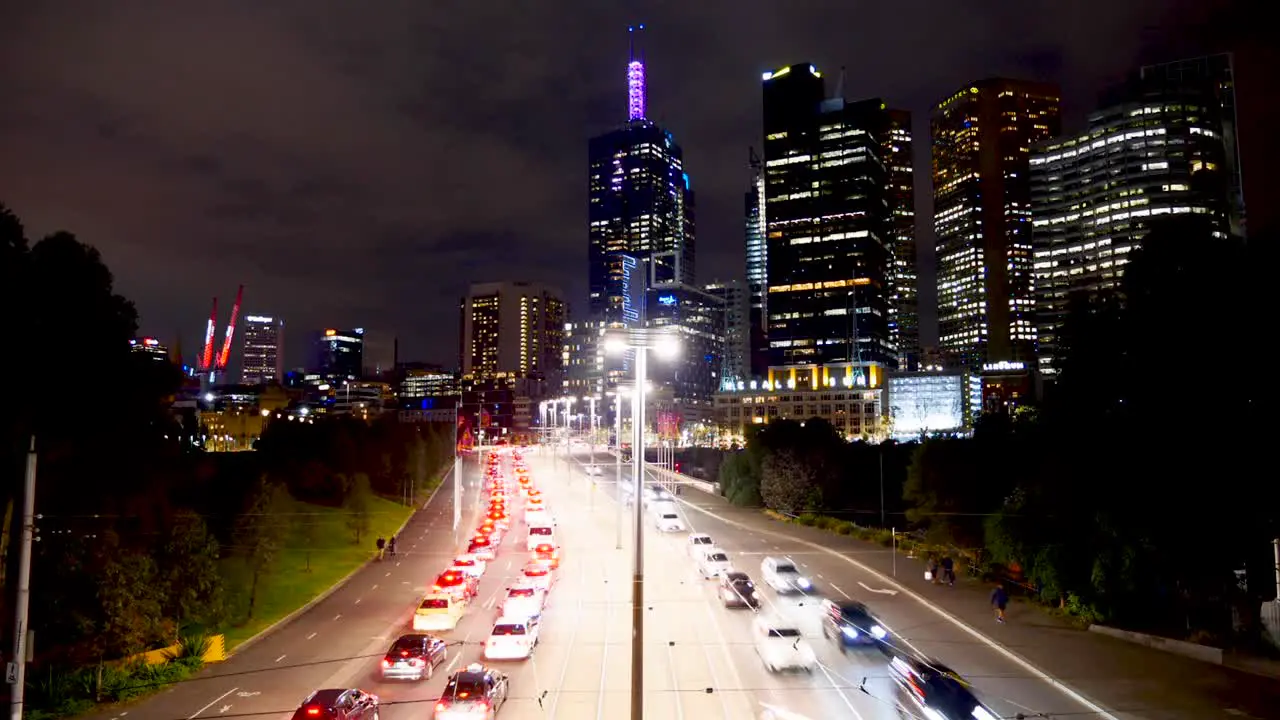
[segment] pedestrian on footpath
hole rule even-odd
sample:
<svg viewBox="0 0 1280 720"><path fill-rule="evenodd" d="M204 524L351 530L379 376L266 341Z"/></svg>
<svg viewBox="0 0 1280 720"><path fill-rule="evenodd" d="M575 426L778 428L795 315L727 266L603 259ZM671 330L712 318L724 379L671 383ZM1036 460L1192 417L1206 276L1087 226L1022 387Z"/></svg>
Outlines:
<svg viewBox="0 0 1280 720"><path fill-rule="evenodd" d="M388 543L388 550L391 557L395 557L396 553L396 537L392 536Z"/></svg>
<svg viewBox="0 0 1280 720"><path fill-rule="evenodd" d="M939 563L935 556L930 555L927 564L925 579L937 585L939 581Z"/></svg>
<svg viewBox="0 0 1280 720"><path fill-rule="evenodd" d="M944 582L945 582L950 586L954 586L955 582L954 561L949 555L942 558L941 563L941 568Z"/></svg>
<svg viewBox="0 0 1280 720"><path fill-rule="evenodd" d="M997 584L991 595L991 603L995 611L997 621L1001 623L1005 623L1005 612L1009 598L1001 582Z"/></svg>
<svg viewBox="0 0 1280 720"><path fill-rule="evenodd" d="M384 550L386 546L386 540L382 537L378 537L375 544L377 552L376 555L376 559L379 561L383 559Z"/></svg>

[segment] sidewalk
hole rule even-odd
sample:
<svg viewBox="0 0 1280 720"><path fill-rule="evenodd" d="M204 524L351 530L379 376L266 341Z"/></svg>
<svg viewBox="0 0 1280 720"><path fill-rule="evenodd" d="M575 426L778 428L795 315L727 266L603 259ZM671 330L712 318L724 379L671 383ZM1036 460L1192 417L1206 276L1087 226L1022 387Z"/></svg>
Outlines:
<svg viewBox="0 0 1280 720"><path fill-rule="evenodd" d="M1205 718L1280 718L1280 680L1262 676L1274 670L1273 663L1228 660L1226 665L1211 664L1084 630L1032 603L1015 601L1007 612L1008 623L995 623L989 601L991 587L959 573L956 586L934 585L924 580L925 563L899 552L895 561L891 549L810 527L773 520L756 509L735 508L724 499L695 490L686 490L681 500L757 531L768 531L816 544L851 558L896 581L1056 679L1082 693L1120 717L1153 720L1194 720Z"/></svg>

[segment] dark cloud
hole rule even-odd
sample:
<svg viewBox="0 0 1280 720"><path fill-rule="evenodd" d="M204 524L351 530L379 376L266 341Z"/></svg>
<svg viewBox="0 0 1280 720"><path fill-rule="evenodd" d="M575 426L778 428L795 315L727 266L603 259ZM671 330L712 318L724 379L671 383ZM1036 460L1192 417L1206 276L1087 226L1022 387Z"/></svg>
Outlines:
<svg viewBox="0 0 1280 720"><path fill-rule="evenodd" d="M1086 111L1096 88L1213 16L1217 6L1191 0L1093 0L1002 3L772 1L608 3L593 1L518 3L388 1L370 5L328 1L169 3L118 0L108 3L27 3L0 22L10 30L0 45L0 159L0 198L21 213L33 234L66 227L102 249L122 291L137 301L146 331L167 336L181 328L188 348L194 346L213 294L228 300L242 282L250 309L285 316L293 328L364 324L397 330L403 354L452 362L456 354L456 300L467 282L521 277L556 283L575 301L584 300L586 139L614 125L624 111L625 25L642 18L647 24L651 115L667 124L682 142L699 201L699 268L704 278L740 276L745 146L758 143L760 71L805 59L831 70L846 66L846 96L879 96L917 113L917 133L926 131L928 106L967 81L998 73L1063 81L1075 117ZM922 163L918 183L925 195L929 180ZM927 141L920 136L918 158L927 161Z"/></svg>

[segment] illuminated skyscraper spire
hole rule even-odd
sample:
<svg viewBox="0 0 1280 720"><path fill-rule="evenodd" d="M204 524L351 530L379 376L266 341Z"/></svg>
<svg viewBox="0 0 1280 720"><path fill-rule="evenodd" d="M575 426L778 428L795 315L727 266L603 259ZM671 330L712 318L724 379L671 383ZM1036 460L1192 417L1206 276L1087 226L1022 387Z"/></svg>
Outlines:
<svg viewBox="0 0 1280 720"><path fill-rule="evenodd" d="M630 26L628 30L630 37L630 59L627 69L629 121L636 121L645 119L646 102L645 83L645 67L643 61L636 58L635 47L635 35L637 30L644 30L645 25L641 24L637 26Z"/></svg>

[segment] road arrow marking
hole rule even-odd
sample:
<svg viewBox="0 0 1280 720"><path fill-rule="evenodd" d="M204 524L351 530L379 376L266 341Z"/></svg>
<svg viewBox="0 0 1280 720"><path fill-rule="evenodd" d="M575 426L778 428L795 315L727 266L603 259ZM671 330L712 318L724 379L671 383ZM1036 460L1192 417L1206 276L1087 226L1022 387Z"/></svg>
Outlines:
<svg viewBox="0 0 1280 720"><path fill-rule="evenodd" d="M237 693L238 698L239 697L245 698L257 696L261 694L259 691L249 692L242 691L242 692Z"/></svg>
<svg viewBox="0 0 1280 720"><path fill-rule="evenodd" d="M226 705L222 706L219 711L219 714L223 714L227 712L233 707L229 704Z"/></svg>
<svg viewBox="0 0 1280 720"><path fill-rule="evenodd" d="M874 589L859 581L858 583L861 587L870 592L880 594L894 595L898 594L898 590L888 589Z"/></svg>

